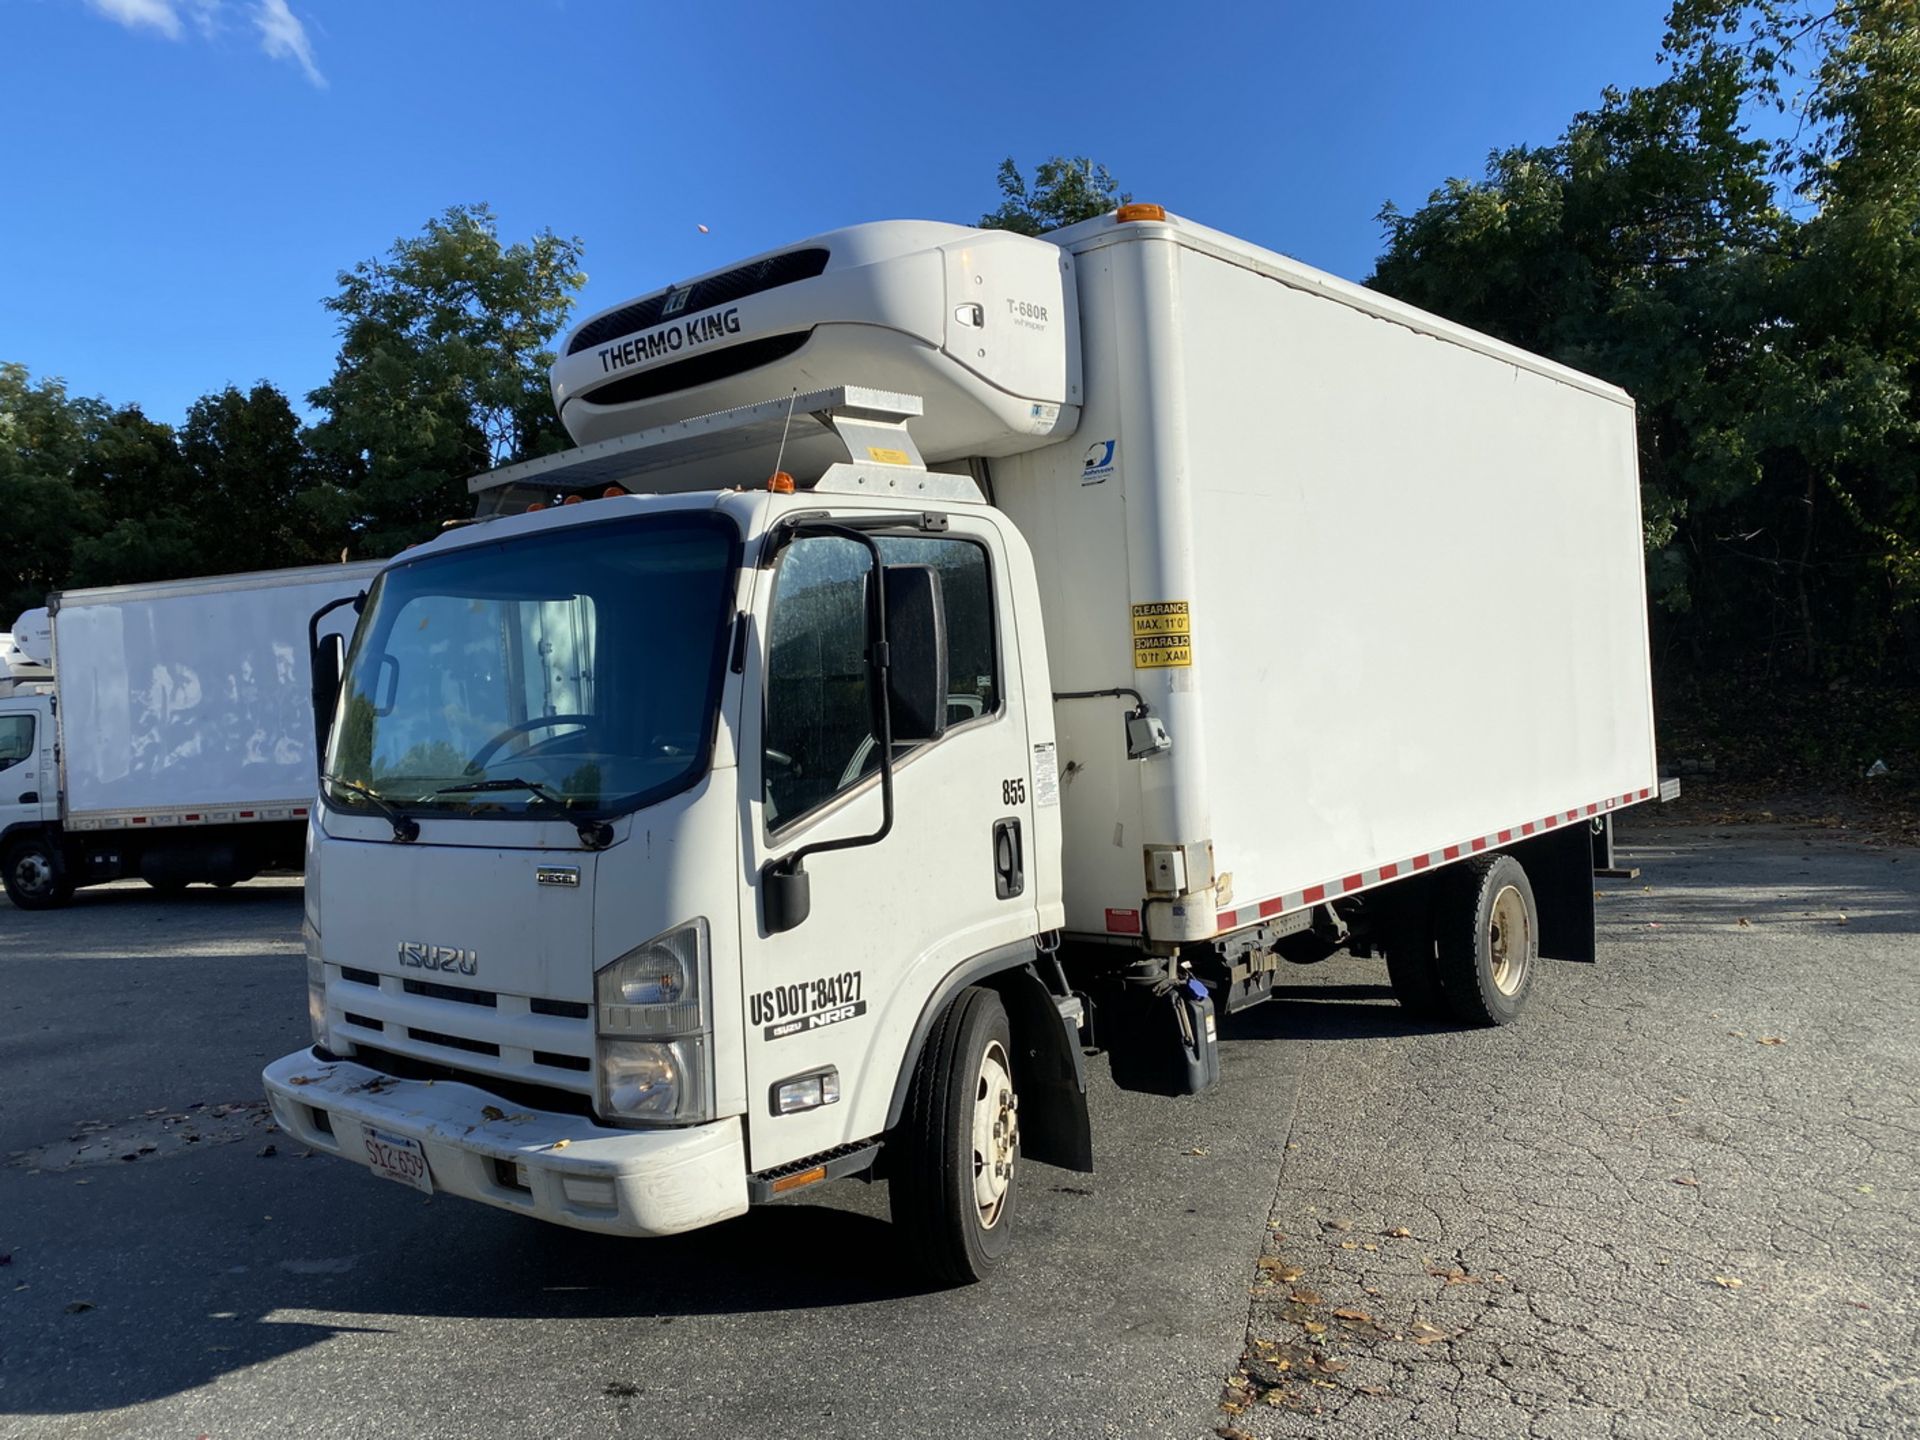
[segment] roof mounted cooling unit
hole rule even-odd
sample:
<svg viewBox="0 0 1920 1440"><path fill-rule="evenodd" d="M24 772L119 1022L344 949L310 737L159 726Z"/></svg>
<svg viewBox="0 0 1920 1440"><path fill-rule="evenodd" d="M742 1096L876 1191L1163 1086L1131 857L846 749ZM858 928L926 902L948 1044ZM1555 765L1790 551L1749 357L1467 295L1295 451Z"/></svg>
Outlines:
<svg viewBox="0 0 1920 1440"><path fill-rule="evenodd" d="M791 393L857 385L922 396L926 412L912 423L913 436L927 462L1017 453L1066 439L1078 424L1081 390L1078 316L1071 255L1041 239L934 222L892 221L835 231L592 315L568 335L550 375L556 404L569 434L582 446Z"/></svg>

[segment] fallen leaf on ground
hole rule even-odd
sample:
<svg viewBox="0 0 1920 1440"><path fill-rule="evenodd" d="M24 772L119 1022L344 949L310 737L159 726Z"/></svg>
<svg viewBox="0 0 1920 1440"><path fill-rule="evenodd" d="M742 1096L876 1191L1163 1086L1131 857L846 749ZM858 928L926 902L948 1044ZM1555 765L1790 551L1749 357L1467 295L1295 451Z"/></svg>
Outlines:
<svg viewBox="0 0 1920 1440"><path fill-rule="evenodd" d="M65 1305L65 1313L74 1314L86 1312L94 1308L93 1302L86 1300L75 1300Z"/></svg>
<svg viewBox="0 0 1920 1440"><path fill-rule="evenodd" d="M1370 1314L1362 1310L1350 1308L1340 1308L1332 1312L1335 1317L1340 1319L1364 1323L1371 1323L1373 1318Z"/></svg>
<svg viewBox="0 0 1920 1440"><path fill-rule="evenodd" d="M1205 1147L1200 1147L1196 1146L1188 1149L1183 1152L1184 1155L1202 1157L1206 1156L1211 1152Z"/></svg>
<svg viewBox="0 0 1920 1440"><path fill-rule="evenodd" d="M1425 1321L1417 1321L1410 1327L1409 1338L1416 1343L1424 1346L1447 1338L1447 1332Z"/></svg>
<svg viewBox="0 0 1920 1440"><path fill-rule="evenodd" d="M1317 1293L1310 1290L1300 1290L1292 1293L1289 1298L1295 1303L1306 1305L1318 1305L1323 1303L1323 1297Z"/></svg>
<svg viewBox="0 0 1920 1440"><path fill-rule="evenodd" d="M1396 1227L1386 1232L1390 1238L1411 1238L1412 1232L1406 1227Z"/></svg>
<svg viewBox="0 0 1920 1440"><path fill-rule="evenodd" d="M1782 1037L1774 1036L1763 1036L1758 1039L1757 1043L1762 1045L1777 1046L1786 1043Z"/></svg>
<svg viewBox="0 0 1920 1440"><path fill-rule="evenodd" d="M1340 1247L1344 1250L1354 1250L1358 1248L1358 1243L1351 1240L1341 1242Z"/></svg>
<svg viewBox="0 0 1920 1440"><path fill-rule="evenodd" d="M1353 1225L1350 1221L1342 1219L1332 1219L1323 1222L1323 1228L1332 1231L1350 1231Z"/></svg>
<svg viewBox="0 0 1920 1440"><path fill-rule="evenodd" d="M1316 1321L1304 1321L1301 1326L1307 1333L1316 1335L1324 1333L1328 1327L1323 1323Z"/></svg>
<svg viewBox="0 0 1920 1440"><path fill-rule="evenodd" d="M1671 1183L1678 1185L1694 1188L1698 1188L1699 1182L1696 1178L1689 1176L1677 1176L1672 1178Z"/></svg>
<svg viewBox="0 0 1920 1440"><path fill-rule="evenodd" d="M1753 922L1748 918L1743 916L1736 921L1736 925L1741 928L1751 928Z"/></svg>
<svg viewBox="0 0 1920 1440"><path fill-rule="evenodd" d="M1715 1284L1723 1288L1731 1290L1741 1288L1744 1283L1740 1278L1717 1275L1712 1277Z"/></svg>

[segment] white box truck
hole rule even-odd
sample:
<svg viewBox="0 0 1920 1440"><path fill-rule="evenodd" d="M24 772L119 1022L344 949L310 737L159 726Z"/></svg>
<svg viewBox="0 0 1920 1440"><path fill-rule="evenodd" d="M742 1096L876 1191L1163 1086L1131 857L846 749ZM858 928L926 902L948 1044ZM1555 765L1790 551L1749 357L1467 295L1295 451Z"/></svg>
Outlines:
<svg viewBox="0 0 1920 1440"><path fill-rule="evenodd" d="M398 1180L584 1229L644 1236L686 1231L835 1176L881 1177L921 1260L948 1280L975 1279L1007 1252L1021 1160L1091 1169L1084 1055L1104 1050L1121 1085L1190 1094L1217 1076L1215 1015L1269 998L1276 972L1344 950L1382 956L1404 1002L1480 1024L1515 1018L1545 957L1593 958L1593 822L1657 794L1632 401L1618 389L1147 205L1036 238L916 221L844 229L597 313L567 336L552 388L578 449L475 478L481 516L392 562L370 588L349 650L322 647L319 691L339 680L324 801L309 825L305 930L312 1043L264 1072L277 1121L302 1141Z"/></svg>
<svg viewBox="0 0 1920 1440"><path fill-rule="evenodd" d="M0 687L0 858L7 895L21 909L47 908L67 902L75 887L136 875L164 892L202 881L226 887L273 865L299 866L307 816L318 786L308 624L317 607L359 593L380 567L362 563L62 592L16 621ZM351 615L331 620L335 633Z"/></svg>

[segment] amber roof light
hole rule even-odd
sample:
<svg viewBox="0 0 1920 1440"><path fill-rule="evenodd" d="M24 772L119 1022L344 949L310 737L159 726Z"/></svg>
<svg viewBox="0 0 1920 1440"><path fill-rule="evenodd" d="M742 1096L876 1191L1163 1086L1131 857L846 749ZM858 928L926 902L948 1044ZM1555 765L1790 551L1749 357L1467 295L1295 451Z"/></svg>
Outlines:
<svg viewBox="0 0 1920 1440"><path fill-rule="evenodd" d="M1115 212L1115 219L1120 222L1143 221L1165 221L1167 217L1164 207L1158 204L1138 202L1132 202L1119 206Z"/></svg>

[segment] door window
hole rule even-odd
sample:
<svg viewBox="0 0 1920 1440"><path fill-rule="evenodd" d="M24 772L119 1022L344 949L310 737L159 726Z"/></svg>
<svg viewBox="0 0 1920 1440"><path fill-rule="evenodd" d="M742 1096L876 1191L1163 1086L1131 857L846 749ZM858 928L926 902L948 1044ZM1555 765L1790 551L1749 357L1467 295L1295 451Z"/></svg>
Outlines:
<svg viewBox="0 0 1920 1440"><path fill-rule="evenodd" d="M865 657L870 554L863 546L835 535L797 539L782 552L770 612L763 771L769 828L778 829L807 814L878 769L870 678ZM940 576L948 655L950 731L1000 709L990 576L985 548L968 540L883 536L878 543L886 563L930 565ZM917 747L897 744L896 760Z"/></svg>
<svg viewBox="0 0 1920 1440"><path fill-rule="evenodd" d="M35 717L29 714L0 716L0 772L30 759L34 752Z"/></svg>

